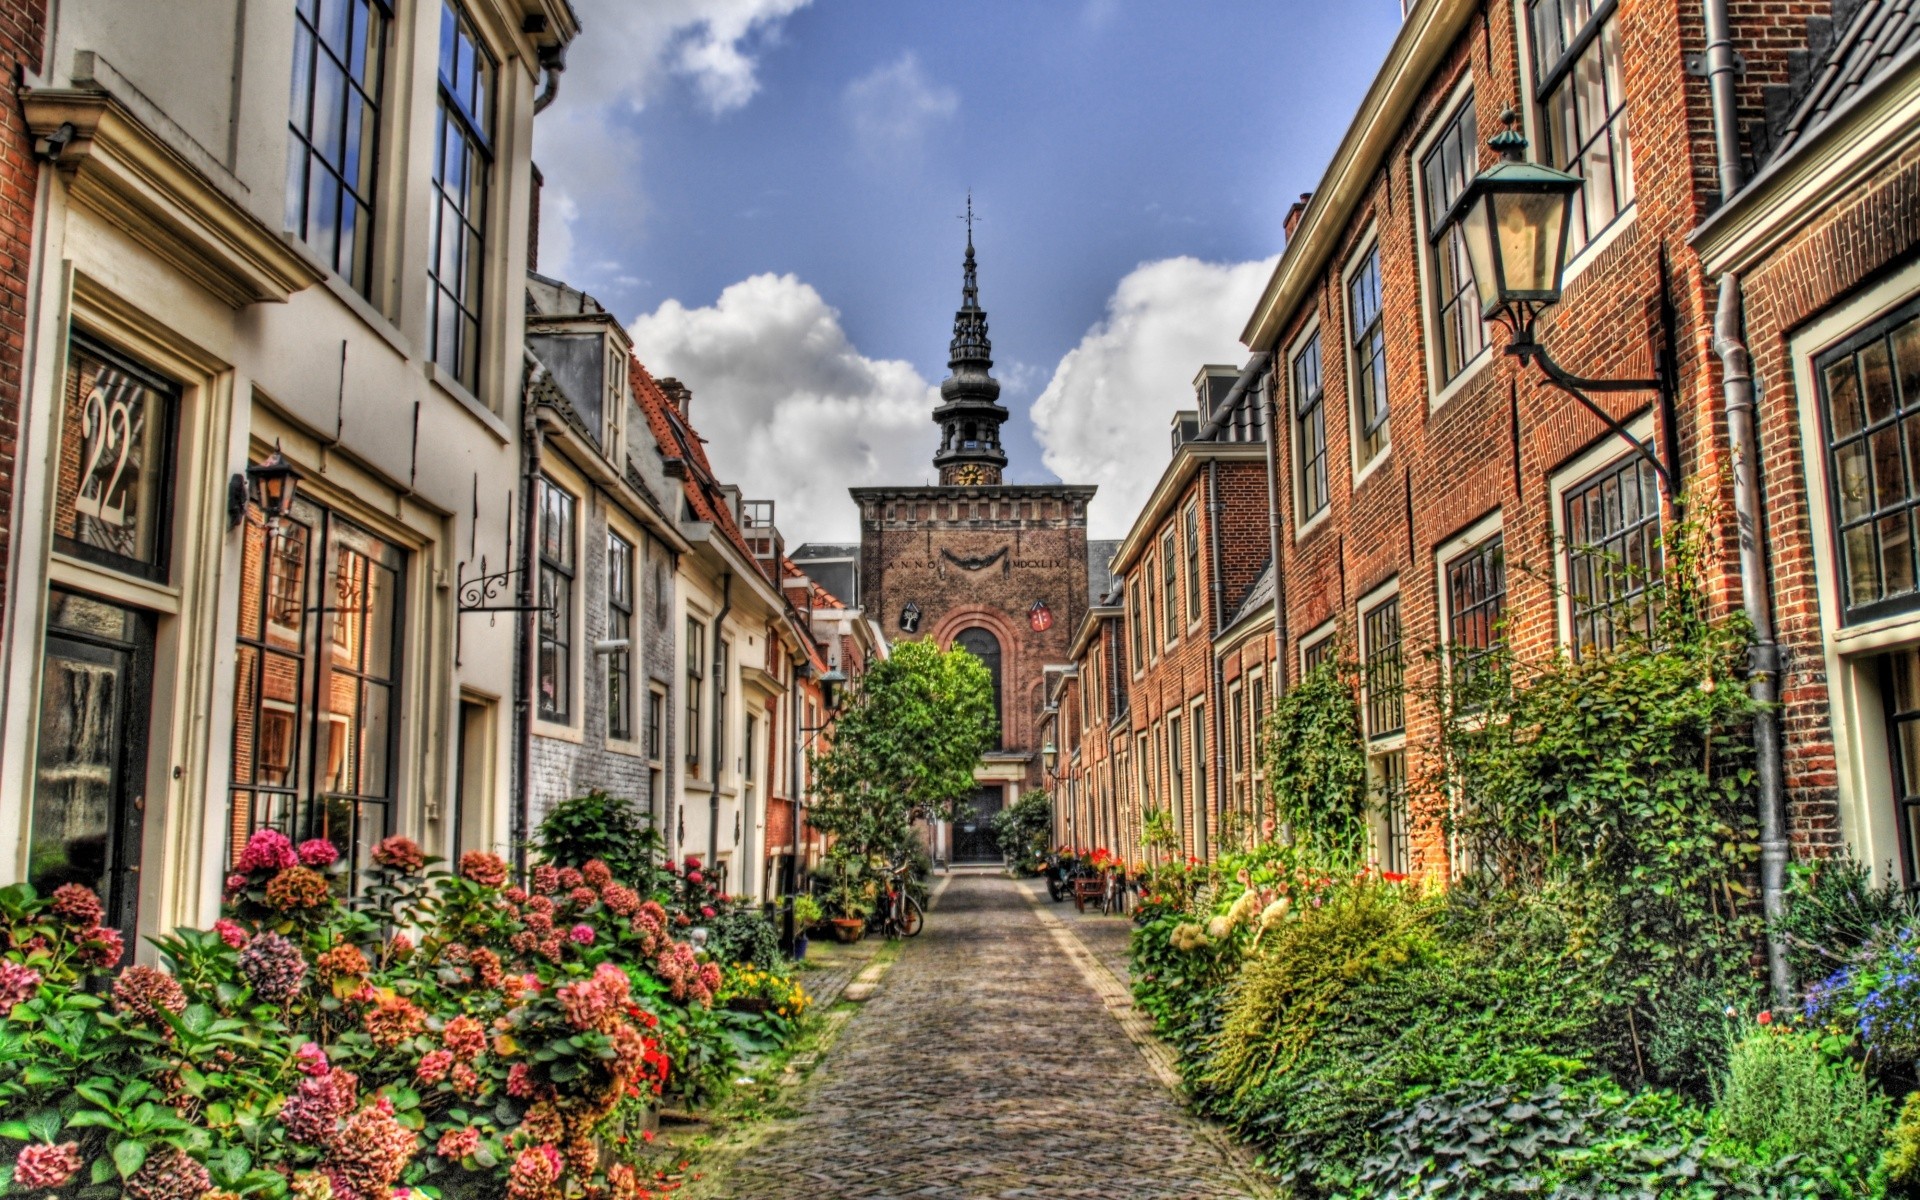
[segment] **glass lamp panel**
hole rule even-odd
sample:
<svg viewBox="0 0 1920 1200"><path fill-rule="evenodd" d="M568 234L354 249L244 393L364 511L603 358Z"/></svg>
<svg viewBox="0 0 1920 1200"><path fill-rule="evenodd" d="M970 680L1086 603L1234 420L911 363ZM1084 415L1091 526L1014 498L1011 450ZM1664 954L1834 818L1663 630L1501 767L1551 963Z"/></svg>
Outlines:
<svg viewBox="0 0 1920 1200"><path fill-rule="evenodd" d="M1500 290L1507 295L1556 293L1560 275L1560 253L1564 245L1562 237L1567 202L1566 197L1554 193L1529 191L1525 192L1494 193L1492 197L1499 246Z"/></svg>
<svg viewBox="0 0 1920 1200"><path fill-rule="evenodd" d="M1489 217L1490 198L1479 197L1462 213L1461 230L1484 319L1491 319L1498 315L1504 304L1499 274L1495 265L1493 241Z"/></svg>

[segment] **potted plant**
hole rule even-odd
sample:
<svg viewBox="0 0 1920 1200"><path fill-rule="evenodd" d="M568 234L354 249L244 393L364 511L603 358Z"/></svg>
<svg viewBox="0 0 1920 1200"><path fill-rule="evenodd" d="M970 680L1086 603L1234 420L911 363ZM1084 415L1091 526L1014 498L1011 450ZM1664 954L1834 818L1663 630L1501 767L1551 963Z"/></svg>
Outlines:
<svg viewBox="0 0 1920 1200"><path fill-rule="evenodd" d="M838 858L830 863L830 882L825 895L825 911L831 914L831 924L835 940L843 945L858 941L864 932L866 920L872 911L871 886L859 864L849 858Z"/></svg>
<svg viewBox="0 0 1920 1200"><path fill-rule="evenodd" d="M824 912L819 902L811 894L800 894L793 897L794 936L792 956L795 961L804 960L808 948L810 931L822 921Z"/></svg>

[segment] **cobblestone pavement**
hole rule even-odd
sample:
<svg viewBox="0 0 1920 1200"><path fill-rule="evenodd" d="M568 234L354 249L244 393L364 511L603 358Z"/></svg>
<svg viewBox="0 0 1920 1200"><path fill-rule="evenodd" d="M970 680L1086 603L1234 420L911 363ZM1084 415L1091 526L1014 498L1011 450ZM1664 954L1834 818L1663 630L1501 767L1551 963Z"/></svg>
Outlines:
<svg viewBox="0 0 1920 1200"><path fill-rule="evenodd" d="M723 1174L715 1194L734 1200L840 1200L844 1198L1049 1198L1053 1200L1206 1200L1269 1195L1223 1136L1189 1115L1154 1067L1115 1017L1141 1028L1102 962L1112 952L1096 955L1070 933L1079 918L1003 877L954 877L920 938L908 941L873 999L850 1021L793 1103L799 1115L780 1123Z"/></svg>

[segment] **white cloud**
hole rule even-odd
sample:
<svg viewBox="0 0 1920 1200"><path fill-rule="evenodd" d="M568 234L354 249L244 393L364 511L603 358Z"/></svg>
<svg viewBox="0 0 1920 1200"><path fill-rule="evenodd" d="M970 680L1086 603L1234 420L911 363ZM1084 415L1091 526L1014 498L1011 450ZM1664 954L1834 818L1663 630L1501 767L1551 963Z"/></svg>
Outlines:
<svg viewBox="0 0 1920 1200"><path fill-rule="evenodd" d="M749 498L776 500L776 521L791 546L805 541L858 540L858 519L846 488L863 485L924 482L937 439L931 416L938 390L905 361L867 358L849 341L837 313L814 288L792 275L760 274L729 286L711 307L689 308L672 299L630 323L638 357L657 376L675 376L693 390L692 416L721 479L740 484Z"/></svg>
<svg viewBox="0 0 1920 1200"><path fill-rule="evenodd" d="M1089 519L1094 537L1121 537L1166 466L1169 442L1162 435L1174 411L1195 406L1191 383L1202 364L1243 363L1248 353L1236 340L1276 260L1216 265L1184 256L1140 265L1122 279L1108 302L1106 314L1059 363L1050 382L1034 403L1033 418L1046 466L1064 480L1100 486Z"/></svg>
<svg viewBox="0 0 1920 1200"><path fill-rule="evenodd" d="M959 96L954 90L929 80L916 55L909 50L896 59L849 83L842 98L853 132L864 153L877 162L886 162L918 150L923 138L935 123L952 117L959 107Z"/></svg>
<svg viewBox="0 0 1920 1200"><path fill-rule="evenodd" d="M547 180L541 219L542 273L565 276L582 268L574 259L572 226L582 211L633 218L640 194L639 146L624 118L641 109L671 77L684 78L694 87L707 109L716 116L745 106L759 90L757 48L777 38L782 20L812 0L576 0L583 32L571 47L556 103L536 121L536 157Z"/></svg>

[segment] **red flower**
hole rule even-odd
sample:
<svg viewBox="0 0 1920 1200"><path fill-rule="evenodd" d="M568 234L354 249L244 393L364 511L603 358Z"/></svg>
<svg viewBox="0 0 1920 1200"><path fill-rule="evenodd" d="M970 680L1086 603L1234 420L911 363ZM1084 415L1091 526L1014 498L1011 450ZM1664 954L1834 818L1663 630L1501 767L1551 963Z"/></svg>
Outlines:
<svg viewBox="0 0 1920 1200"><path fill-rule="evenodd" d="M1762 1011L1757 1016L1757 1022L1763 1026L1767 1026L1772 1023L1773 1017L1770 1011Z"/></svg>

